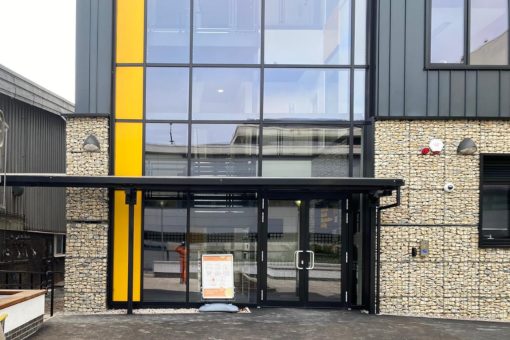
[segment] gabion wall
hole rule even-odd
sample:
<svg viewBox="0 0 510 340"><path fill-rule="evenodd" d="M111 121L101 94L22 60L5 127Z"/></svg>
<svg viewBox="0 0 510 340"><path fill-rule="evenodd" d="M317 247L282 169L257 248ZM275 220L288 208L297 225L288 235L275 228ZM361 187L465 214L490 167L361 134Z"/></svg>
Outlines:
<svg viewBox="0 0 510 340"><path fill-rule="evenodd" d="M106 189L67 188L67 239L65 271L65 311L72 312L94 312L106 310L107 270L108 222L108 198ZM108 118L92 118L68 116L66 141L67 151L67 175L92 176L108 175L109 145L108 135L109 127ZM100 143L100 150L96 152L86 152L83 148L84 141L91 134L95 135Z"/></svg>
<svg viewBox="0 0 510 340"><path fill-rule="evenodd" d="M383 211L381 238L381 313L421 316L503 320L510 320L510 249L482 249L478 247L480 153L510 153L510 122L504 121L451 120L431 121L419 120L407 121L376 121L375 136L375 177L396 177L404 179L406 183L402 193L402 206ZM466 137L473 139L479 148L477 154L469 156L456 154L458 144ZM442 139L446 146L440 155L421 155L421 149L428 146L432 138ZM429 257L411 257L411 250L414 246L418 249L422 240L429 241ZM444 191L444 184L452 182L456 189L449 193ZM394 202L394 198L385 198L384 203Z"/></svg>

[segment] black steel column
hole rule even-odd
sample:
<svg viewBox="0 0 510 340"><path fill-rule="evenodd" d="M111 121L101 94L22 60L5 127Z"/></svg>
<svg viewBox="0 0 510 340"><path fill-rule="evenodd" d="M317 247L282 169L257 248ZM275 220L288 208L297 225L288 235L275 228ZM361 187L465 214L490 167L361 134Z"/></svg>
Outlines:
<svg viewBox="0 0 510 340"><path fill-rule="evenodd" d="M133 310L133 257L134 235L134 207L136 203L136 189L129 189L125 191L126 195L125 203L129 205L128 232L128 273L127 312L128 315L132 314Z"/></svg>

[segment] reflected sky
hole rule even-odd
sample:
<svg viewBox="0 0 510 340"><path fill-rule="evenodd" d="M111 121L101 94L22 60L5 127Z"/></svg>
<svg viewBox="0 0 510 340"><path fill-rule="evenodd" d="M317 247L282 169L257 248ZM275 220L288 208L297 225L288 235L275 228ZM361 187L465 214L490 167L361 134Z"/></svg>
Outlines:
<svg viewBox="0 0 510 340"><path fill-rule="evenodd" d="M146 119L163 119L167 120L174 119L184 120L188 119L188 94L189 72L188 68L146 68Z"/></svg>
<svg viewBox="0 0 510 340"><path fill-rule="evenodd" d="M214 68L195 68L193 71L193 119L217 119L234 120L259 119L259 109L260 101L259 97L260 87L260 69Z"/></svg>
<svg viewBox="0 0 510 340"><path fill-rule="evenodd" d="M273 64L349 64L350 60L351 20L351 0L266 0L265 7L265 63Z"/></svg>
<svg viewBox="0 0 510 340"><path fill-rule="evenodd" d="M189 1L175 0L148 0L147 5L147 61L157 63L184 63L189 61L190 18L190 6Z"/></svg>
<svg viewBox="0 0 510 340"><path fill-rule="evenodd" d="M463 63L464 57L464 0L432 0L431 39L431 63Z"/></svg>
<svg viewBox="0 0 510 340"><path fill-rule="evenodd" d="M508 64L508 0L471 0L470 37L470 51L471 55L470 64L495 65L503 65Z"/></svg>
<svg viewBox="0 0 510 340"><path fill-rule="evenodd" d="M328 119L333 120L349 120L349 71L343 70L299 69L265 69L264 99L264 119L299 119L322 120Z"/></svg>
<svg viewBox="0 0 510 340"><path fill-rule="evenodd" d="M365 70L356 69L354 72L354 104L353 102L354 108L354 120L365 120L365 95L366 79Z"/></svg>
<svg viewBox="0 0 510 340"><path fill-rule="evenodd" d="M146 126L146 133L145 137L146 141L146 144L156 145L173 146L184 146L188 145L188 124L152 123L147 123Z"/></svg>
<svg viewBox="0 0 510 340"><path fill-rule="evenodd" d="M261 39L260 24L261 19L260 10L260 0L194 0L194 41L193 60L197 63L248 64L255 64L260 62L260 43Z"/></svg>

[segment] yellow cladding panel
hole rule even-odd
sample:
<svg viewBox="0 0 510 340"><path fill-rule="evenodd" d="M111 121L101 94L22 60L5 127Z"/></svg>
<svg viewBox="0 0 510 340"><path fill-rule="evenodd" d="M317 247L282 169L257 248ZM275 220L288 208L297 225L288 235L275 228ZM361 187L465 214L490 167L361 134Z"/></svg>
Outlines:
<svg viewBox="0 0 510 340"><path fill-rule="evenodd" d="M128 207L125 203L125 192L116 190L114 204L114 222L113 269L113 301L127 301L128 227ZM142 123L127 123L115 123L115 176L142 176L142 133L143 127ZM137 204L135 208L134 232L133 301L140 301L141 249L141 191L137 195Z"/></svg>
<svg viewBox="0 0 510 340"><path fill-rule="evenodd" d="M143 119L143 67L117 67L116 70L115 93L115 115L116 119Z"/></svg>
<svg viewBox="0 0 510 340"><path fill-rule="evenodd" d="M128 263L128 227L129 207L125 203L125 191L115 191L114 210L114 231L113 236L114 240L113 251L113 293L112 295L113 301L120 302L127 301ZM134 237L133 268L133 301L140 301L141 261L141 204L142 196L140 190L137 194L137 203L134 210Z"/></svg>
<svg viewBox="0 0 510 340"><path fill-rule="evenodd" d="M143 63L144 49L144 0L117 0L116 47L116 59L117 63Z"/></svg>
<svg viewBox="0 0 510 340"><path fill-rule="evenodd" d="M115 125L115 146L114 169L114 174L117 176L142 176L142 139L143 123L137 123L117 122Z"/></svg>

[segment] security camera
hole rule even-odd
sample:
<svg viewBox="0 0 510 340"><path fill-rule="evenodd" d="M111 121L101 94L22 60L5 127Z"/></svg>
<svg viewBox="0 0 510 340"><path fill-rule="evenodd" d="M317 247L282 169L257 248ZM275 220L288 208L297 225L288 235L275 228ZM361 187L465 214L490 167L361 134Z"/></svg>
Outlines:
<svg viewBox="0 0 510 340"><path fill-rule="evenodd" d="M450 183L446 183L444 186L444 191L446 192L450 192L454 191L455 187L454 184Z"/></svg>

